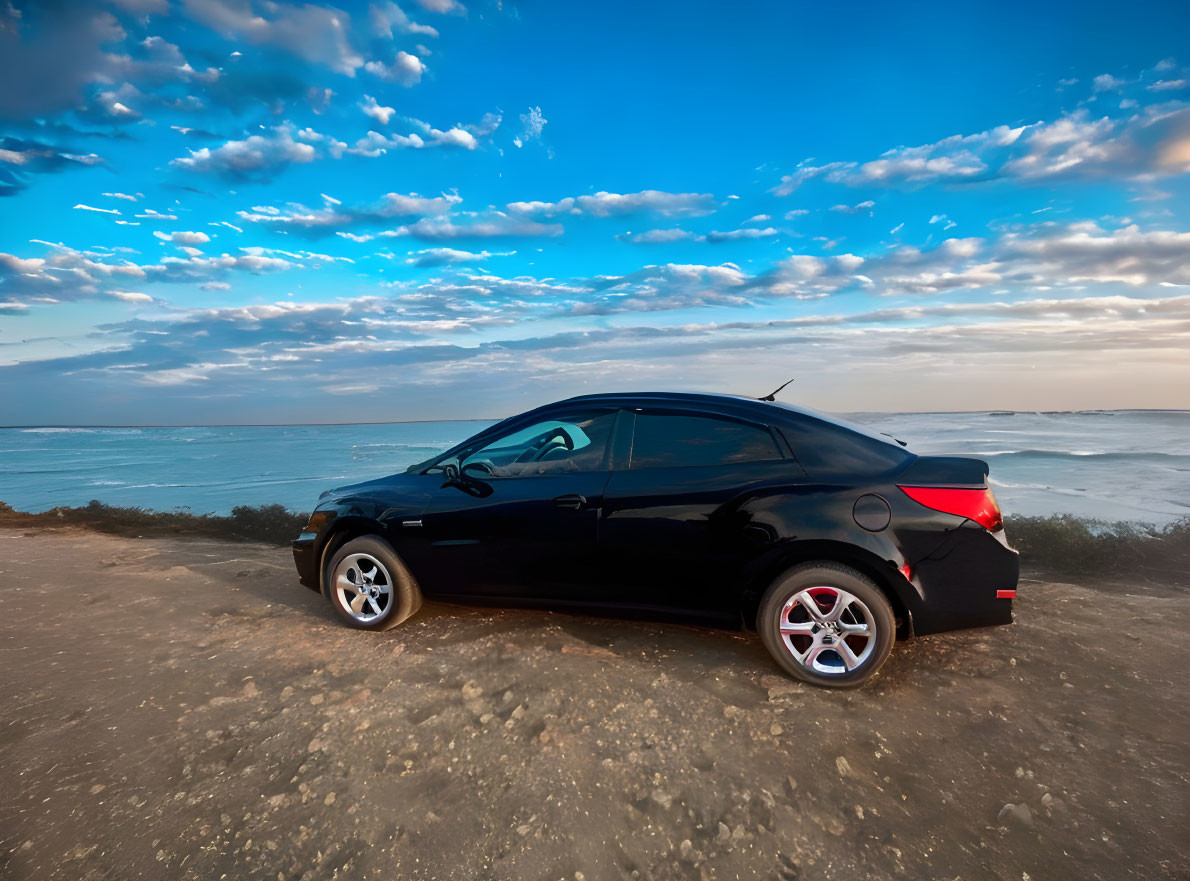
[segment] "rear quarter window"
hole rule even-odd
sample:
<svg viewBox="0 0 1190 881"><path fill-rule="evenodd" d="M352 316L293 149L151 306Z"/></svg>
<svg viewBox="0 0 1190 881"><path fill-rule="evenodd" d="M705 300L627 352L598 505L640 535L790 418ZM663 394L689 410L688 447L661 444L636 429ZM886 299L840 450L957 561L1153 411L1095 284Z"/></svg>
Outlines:
<svg viewBox="0 0 1190 881"><path fill-rule="evenodd" d="M810 418L803 418L780 423L779 428L789 442L795 457L810 477L829 475L836 476L868 476L898 471L914 458L914 454L892 441L828 422Z"/></svg>
<svg viewBox="0 0 1190 881"><path fill-rule="evenodd" d="M767 428L733 420L707 416L661 413L639 413L636 418L630 468L635 469L658 467L688 467L778 460L783 458L772 432Z"/></svg>

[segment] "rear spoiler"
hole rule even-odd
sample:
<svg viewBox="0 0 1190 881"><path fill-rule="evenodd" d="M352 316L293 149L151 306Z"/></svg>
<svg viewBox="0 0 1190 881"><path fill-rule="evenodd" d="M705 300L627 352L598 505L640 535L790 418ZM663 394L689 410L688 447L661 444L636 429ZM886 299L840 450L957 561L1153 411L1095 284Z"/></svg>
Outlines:
<svg viewBox="0 0 1190 881"><path fill-rule="evenodd" d="M917 456L905 470L895 476L897 484L923 486L986 487L989 467L985 461L973 458L961 457Z"/></svg>

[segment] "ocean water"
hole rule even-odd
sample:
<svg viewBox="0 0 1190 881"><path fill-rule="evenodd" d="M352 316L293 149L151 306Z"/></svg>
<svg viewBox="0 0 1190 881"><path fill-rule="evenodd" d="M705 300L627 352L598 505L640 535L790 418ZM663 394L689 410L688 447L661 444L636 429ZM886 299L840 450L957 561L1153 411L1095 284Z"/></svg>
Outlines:
<svg viewBox="0 0 1190 881"><path fill-rule="evenodd" d="M323 489L390 474L429 457L491 424L485 421L319 426L123 428L0 428L0 499L18 509L36 512L59 506L78 506L95 499L108 504L168 510L183 506L197 513L228 513L234 505L280 503L297 511L309 510ZM1067 513L1110 520L1131 520L1162 524L1190 515L1190 411L1097 411L1069 413L947 413L849 414L849 418L902 439L917 453L967 455L985 459L991 465L991 480L1005 513L1029 515Z"/></svg>

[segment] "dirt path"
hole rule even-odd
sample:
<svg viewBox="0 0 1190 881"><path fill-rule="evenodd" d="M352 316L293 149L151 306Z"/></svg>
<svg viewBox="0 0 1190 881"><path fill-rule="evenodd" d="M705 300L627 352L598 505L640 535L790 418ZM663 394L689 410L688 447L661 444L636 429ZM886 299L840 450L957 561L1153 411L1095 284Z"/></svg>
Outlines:
<svg viewBox="0 0 1190 881"><path fill-rule="evenodd" d="M542 879L1100 879L1188 879L1188 595L1157 587L1024 583L1015 626L927 638L898 646L881 677L860 692L833 693L799 685L779 675L755 637L730 632L524 611L487 611L430 604L406 626L385 634L360 634L340 626L319 597L297 585L285 550L198 540L129 540L82 532L0 531L0 877L7 879Z"/></svg>

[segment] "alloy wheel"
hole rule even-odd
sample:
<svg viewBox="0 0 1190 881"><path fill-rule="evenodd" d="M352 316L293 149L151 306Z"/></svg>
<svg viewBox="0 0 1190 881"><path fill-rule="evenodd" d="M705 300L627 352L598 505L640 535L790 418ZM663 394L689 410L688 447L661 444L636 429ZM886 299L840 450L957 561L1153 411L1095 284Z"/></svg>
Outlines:
<svg viewBox="0 0 1190 881"><path fill-rule="evenodd" d="M862 666L871 655L876 645L876 619L866 604L854 595L840 588L829 586L817 586L803 589L790 596L782 608L778 622L780 637L791 657L803 667L821 675L844 675Z"/></svg>
<svg viewBox="0 0 1190 881"><path fill-rule="evenodd" d="M387 569L375 557L365 553L358 553L342 558L332 575L332 582L340 604L354 620L365 624L374 623L387 613L393 601L393 580Z"/></svg>

